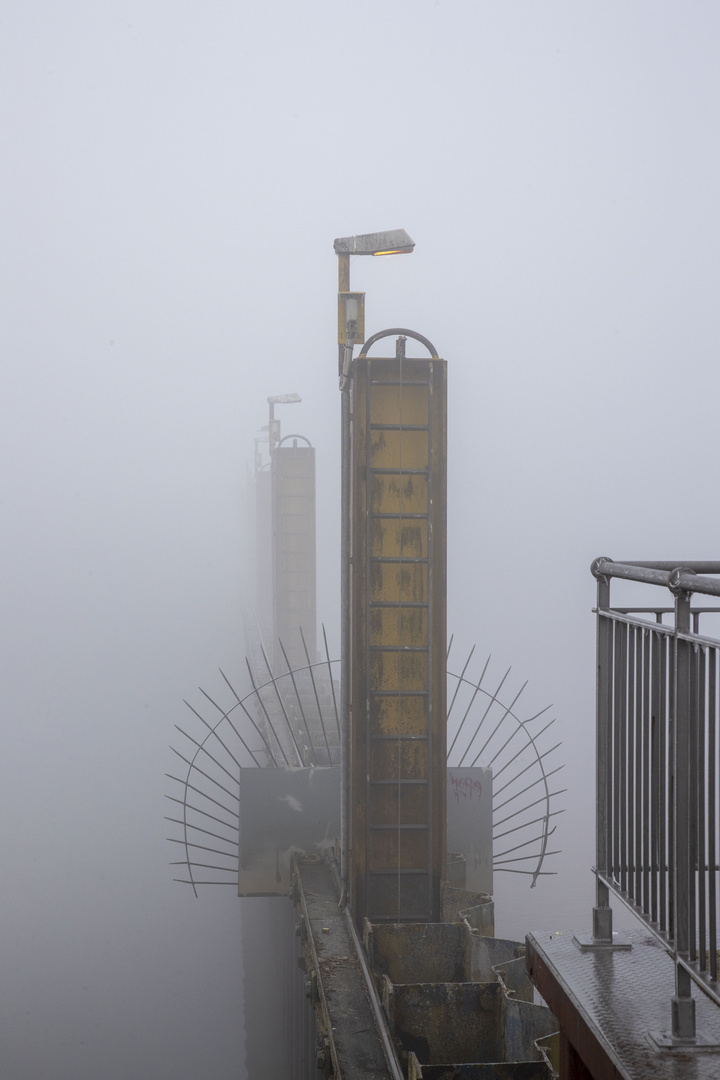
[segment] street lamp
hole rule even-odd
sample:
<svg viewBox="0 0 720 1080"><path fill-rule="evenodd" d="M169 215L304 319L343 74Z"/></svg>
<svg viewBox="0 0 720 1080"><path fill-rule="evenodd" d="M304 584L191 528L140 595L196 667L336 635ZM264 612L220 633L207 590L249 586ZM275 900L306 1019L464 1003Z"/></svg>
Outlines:
<svg viewBox="0 0 720 1080"><path fill-rule="evenodd" d="M267 400L269 411L268 437L270 458L272 458L273 452L280 439L280 420L275 421L274 410L274 405L279 404L301 403L302 398L296 393L269 396Z"/></svg>
<svg viewBox="0 0 720 1080"><path fill-rule="evenodd" d="M364 293L350 292L350 255L380 256L412 253L415 243L404 229L394 230L334 239L334 249L338 257L338 328L340 389L344 391L352 357L352 345L365 341L364 324Z"/></svg>
<svg viewBox="0 0 720 1080"><path fill-rule="evenodd" d="M348 889L348 837L350 649L350 487L351 455L350 451L351 411L350 391L353 347L355 343L364 341L364 293L350 293L350 255L375 256L412 253L415 244L404 229L334 239L334 250L338 257L338 299L339 385L341 393L341 685L342 746L341 751L341 866L342 888L341 905L346 905Z"/></svg>
<svg viewBox="0 0 720 1080"><path fill-rule="evenodd" d="M388 231L341 238L336 238L334 242L334 249L337 255L345 254L372 255L372 256L411 253L416 245L404 229Z"/></svg>

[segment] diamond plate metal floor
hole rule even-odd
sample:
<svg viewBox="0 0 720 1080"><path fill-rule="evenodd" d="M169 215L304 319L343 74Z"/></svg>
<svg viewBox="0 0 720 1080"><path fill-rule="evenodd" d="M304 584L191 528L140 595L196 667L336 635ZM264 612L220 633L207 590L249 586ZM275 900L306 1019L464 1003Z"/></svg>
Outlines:
<svg viewBox="0 0 720 1080"><path fill-rule="evenodd" d="M527 935L527 965L530 976L546 1002L558 1018L561 1028L596 1077L621 1077L631 1080L716 1080L720 1077L720 1051L688 1051L683 1048L659 1049L651 1042L650 1034L668 1033L671 1021L671 998L674 992L674 963L660 944L644 929L636 929L624 934L632 943L631 950L583 951L573 942L573 933L555 934L536 932ZM720 1009L694 986L697 1034L711 1044L720 1045Z"/></svg>

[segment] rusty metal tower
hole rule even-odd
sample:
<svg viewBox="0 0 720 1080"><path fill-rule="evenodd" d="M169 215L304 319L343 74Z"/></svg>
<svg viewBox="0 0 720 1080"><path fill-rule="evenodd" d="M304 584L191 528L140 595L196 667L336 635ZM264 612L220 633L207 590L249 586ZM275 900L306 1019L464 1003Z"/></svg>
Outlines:
<svg viewBox="0 0 720 1080"><path fill-rule="evenodd" d="M349 717L350 901L357 926L365 917L373 921L439 921L441 881L445 879L446 690L446 366L430 342L410 330L389 330L371 337L354 363L351 385L351 649ZM369 356L372 345L396 337L395 356ZM408 337L422 343L431 358L412 358L405 355Z"/></svg>
<svg viewBox="0 0 720 1080"><path fill-rule="evenodd" d="M314 463L294 435L287 456L271 411L268 432L272 470L259 486L262 553L272 552L257 577L274 582L272 611L257 622L266 628L247 664L251 689L240 693L225 675L222 697L202 693L214 712L209 720L190 705L202 729L183 733L177 805L184 881L191 885L230 884L244 896L292 896L298 935L282 970L283 993L272 1007L279 1035L293 1047L295 1080L307 1080L312 1046L323 1076L356 1080L422 1080L452 1061L467 1077L549 1078L548 1054L539 1045L556 1023L547 1010L533 1003L520 943L495 940L492 897L493 770L502 777L502 817L497 822L497 837L514 836L498 868L532 859L532 884L543 871L552 815L544 758L531 725L545 710L523 721L503 691L506 674L493 691L484 681L489 659L478 679L465 678L473 652L454 679L451 705L447 704L446 575L446 367L431 342L414 331L395 327L365 339L363 294L349 292L349 256L410 252L414 244L403 231L339 239L339 367L342 404L342 600L341 685L323 632L324 656L315 653L314 607L304 602L314 587L314 550L306 541ZM446 733L452 712L456 760L449 769ZM374 355L387 339L395 339L391 355ZM285 918L276 920L278 940L289 928ZM425 356L408 355L408 342L420 345Z"/></svg>

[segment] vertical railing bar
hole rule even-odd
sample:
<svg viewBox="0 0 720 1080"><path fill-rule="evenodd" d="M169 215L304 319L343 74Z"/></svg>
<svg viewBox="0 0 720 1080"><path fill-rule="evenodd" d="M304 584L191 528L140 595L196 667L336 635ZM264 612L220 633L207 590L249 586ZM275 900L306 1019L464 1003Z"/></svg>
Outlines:
<svg viewBox="0 0 720 1080"><path fill-rule="evenodd" d="M640 862L640 847L638 841L638 833L640 814L640 741L638 737L638 718L640 711L640 690L638 683L642 667L640 655L640 631L636 625L630 633L633 640L633 672L628 690L628 727L632 744L628 759L627 766L631 789L628 799L630 807L630 852L631 856L628 873L629 877L628 889L636 904L640 904L640 894L638 888L638 869Z"/></svg>
<svg viewBox="0 0 720 1080"><path fill-rule="evenodd" d="M615 624L607 615L610 603L610 579L597 574L597 644L596 667L596 859L597 863L596 890L596 905L593 911L593 936L595 940L612 941L612 910L609 905L609 889L601 877L614 877L613 832L613 803L614 769L612 720L614 667L613 669Z"/></svg>
<svg viewBox="0 0 720 1080"><path fill-rule="evenodd" d="M627 627L622 624L615 627L615 666L614 679L615 701L613 713L613 751L615 763L615 771L613 801L615 815L613 822L615 842L616 878L620 881L622 890L626 888L627 844L624 824L626 818L625 757L625 688L627 676Z"/></svg>
<svg viewBox="0 0 720 1080"><path fill-rule="evenodd" d="M642 632L643 650L642 696L642 744L643 748L642 761L642 909L645 915L649 916L651 908L650 881L652 856L650 840L650 805L651 791L650 768L650 711L651 679L650 666L652 635L645 628Z"/></svg>
<svg viewBox="0 0 720 1080"><path fill-rule="evenodd" d="M624 626L618 623L614 628L613 702L612 722L613 736L612 746L613 756L613 779L612 786L613 808L612 822L613 828L613 877L624 887L622 880L623 852L624 846L621 842L621 810L622 798L621 794L623 777L621 755L621 727L622 705L621 696L623 691L624 665L623 647L624 643Z"/></svg>
<svg viewBox="0 0 720 1080"><path fill-rule="evenodd" d="M696 847L698 912L697 935L700 971L707 971L708 948L706 939L707 923L707 902L706 898L707 886L706 862L705 805L706 792L705 785L705 753L706 703L705 689L706 677L705 648L698 647L697 656L697 794L695 811L697 835Z"/></svg>
<svg viewBox="0 0 720 1080"><path fill-rule="evenodd" d="M362 725L365 757L364 766L365 773L364 802L364 903L368 917L372 919L370 866L371 860L370 835L370 780L372 773L370 746L370 710L365 702L361 704L357 716L353 710L352 724ZM366 361L364 404L364 411L366 430L364 453L364 511L365 515L364 542L365 547L363 571L367 588L370 581L370 549L371 494L370 471L371 466L369 430L374 415L371 409L371 391L373 368L373 360L368 357ZM368 611L366 597L363 618L363 638L358 634L358 653L362 658L366 673L370 672ZM365 692L369 698L370 677L366 676ZM354 777L358 774L356 768L351 765ZM353 556L359 560L359 552ZM372 896L372 904L376 903L376 899ZM353 475L353 487L356 479ZM357 425L357 414L354 421Z"/></svg>
<svg viewBox="0 0 720 1080"><path fill-rule="evenodd" d="M427 610L427 645L428 695L429 710L427 731L428 737L428 775L432 775L433 749L433 721L432 704L434 695L432 658L434 642L433 638L434 622L434 580L429 568L433 566L434 556L434 531L431 526L431 508L434 504L433 493L433 453L435 434L433 430L434 366L431 360L429 367L427 415L428 429L428 458L427 462L428 476L428 578L426 586ZM432 919L434 908L433 877L433 855L435 848L435 840L433 834L433 785L429 784L428 794L429 801L428 812L427 860L428 870L427 893L427 905L428 919Z"/></svg>
<svg viewBox="0 0 720 1080"><path fill-rule="evenodd" d="M644 632L640 627L636 627L634 632L635 644L635 662L634 723L635 733L633 763L634 785L634 899L638 905L643 906L642 885L643 852L642 847L642 755L643 751L642 738L642 715L643 705L642 686L643 664L643 638Z"/></svg>
<svg viewBox="0 0 720 1080"><path fill-rule="evenodd" d="M626 866L627 882L625 887L629 896L634 900L634 880L635 860L634 837L635 802L635 766L634 762L635 750L635 656L636 632L634 627L627 627L627 672L625 681L626 689L626 721L625 726L626 750L624 757L626 774L625 785L627 792L625 813L623 818L625 831L627 835L627 849Z"/></svg>
<svg viewBox="0 0 720 1080"><path fill-rule="evenodd" d="M661 827L660 812L660 782L661 775L659 767L660 711L660 645L659 636L654 630L651 634L651 673L650 724L651 795L650 832L651 888L650 917L653 922L658 922L659 914L659 877L660 873L659 848L659 836Z"/></svg>
<svg viewBox="0 0 720 1080"><path fill-rule="evenodd" d="M667 771L667 844L668 848L667 869L668 913L668 930L670 941L675 946L677 926L675 905L676 901L674 884L676 871L676 803L675 760L674 754L676 721L675 714L676 658L676 639L669 644L666 659L668 674L666 763Z"/></svg>
<svg viewBox="0 0 720 1080"><path fill-rule="evenodd" d="M717 926L717 892L716 887L718 872L717 833L716 777L718 772L717 741L716 736L718 720L717 681L717 669L720 652L716 647L709 656L708 671L708 746L707 750L708 766L707 813L708 833L708 881L710 977L713 981L717 981L717 953L718 949Z"/></svg>
<svg viewBox="0 0 720 1080"><path fill-rule="evenodd" d="M659 686L658 709L658 757L659 795L658 832L659 897L659 913L658 918L659 926L662 931L669 932L668 897L668 853L667 786L668 778L667 773L668 675L668 652L670 644L663 634L659 642L659 667L658 680Z"/></svg>
<svg viewBox="0 0 720 1080"><path fill-rule="evenodd" d="M689 791L688 730L689 726L689 647L687 641L675 637L675 699L674 722L675 766L674 770L675 792L675 850L676 856L675 879L675 949L681 956L687 956L689 949L688 933L689 861L688 843L689 833L687 814ZM677 630L683 632L688 629L681 617L689 602L687 594L679 593L676 599L677 610L676 621Z"/></svg>
<svg viewBox="0 0 720 1080"><path fill-rule="evenodd" d="M694 888L695 865L691 860L691 840L690 817L692 782L692 713L694 703L691 696L692 683L693 647L685 637L690 629L690 593L675 586L675 608L674 667L675 671L674 718L675 852L676 858L674 881L675 945L675 994L672 1000L672 1036L686 1038L695 1036L694 1000L692 999L689 972L679 961L688 959L694 946L690 940L691 914L694 923Z"/></svg>
<svg viewBox="0 0 720 1080"><path fill-rule="evenodd" d="M687 757L688 765L687 821L688 833L688 867L687 874L688 896L688 945L689 959L694 963L697 959L697 904L698 900L697 885L698 847L697 821L698 751L699 696L698 689L698 647L687 643L688 663L688 694L689 702L687 731L688 735Z"/></svg>
<svg viewBox="0 0 720 1080"><path fill-rule="evenodd" d="M609 849L612 853L613 879L619 880L621 860L619 839L620 821L619 809L620 787L620 743L618 730L620 713L621 671L622 627L613 623L610 636L611 649L609 693L608 734L608 764L610 776L608 830L613 829L608 838Z"/></svg>

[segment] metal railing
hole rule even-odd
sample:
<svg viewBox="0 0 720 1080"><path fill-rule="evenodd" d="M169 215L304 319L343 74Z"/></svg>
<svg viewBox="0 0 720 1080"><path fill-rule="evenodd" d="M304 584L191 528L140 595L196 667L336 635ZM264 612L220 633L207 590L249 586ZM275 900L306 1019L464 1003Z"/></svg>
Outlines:
<svg viewBox="0 0 720 1080"><path fill-rule="evenodd" d="M672 1000L672 1038L683 1041L696 1038L692 980L720 1005L718 966L720 910L720 803L720 639L701 635L701 618L719 607L690 607L693 594L720 597L720 577L720 563L618 562L600 557L591 567L598 584L597 630L597 905L594 910L593 935L596 944L613 943L610 892L622 899L658 937L675 960L675 994ZM663 588L661 604L646 607L610 607L610 584L613 577Z"/></svg>

